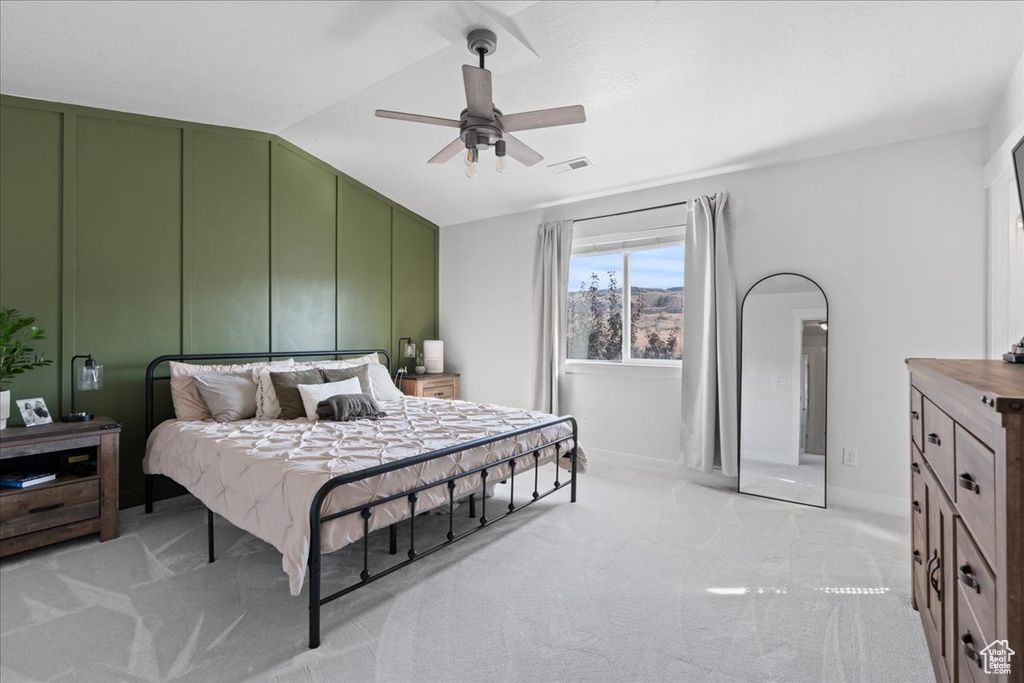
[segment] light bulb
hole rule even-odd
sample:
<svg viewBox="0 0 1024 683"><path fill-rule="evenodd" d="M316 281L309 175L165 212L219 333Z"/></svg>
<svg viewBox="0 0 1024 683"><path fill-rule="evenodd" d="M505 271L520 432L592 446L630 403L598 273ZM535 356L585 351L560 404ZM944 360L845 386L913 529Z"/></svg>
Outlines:
<svg viewBox="0 0 1024 683"><path fill-rule="evenodd" d="M500 174L505 172L508 167L507 160L506 156L497 156L496 158L495 167L496 171Z"/></svg>
<svg viewBox="0 0 1024 683"><path fill-rule="evenodd" d="M468 164L466 168L465 175L469 178L473 178L477 176L476 163Z"/></svg>
<svg viewBox="0 0 1024 683"><path fill-rule="evenodd" d="M478 149L475 147L469 147L467 149L464 161L467 167L476 164L478 160Z"/></svg>

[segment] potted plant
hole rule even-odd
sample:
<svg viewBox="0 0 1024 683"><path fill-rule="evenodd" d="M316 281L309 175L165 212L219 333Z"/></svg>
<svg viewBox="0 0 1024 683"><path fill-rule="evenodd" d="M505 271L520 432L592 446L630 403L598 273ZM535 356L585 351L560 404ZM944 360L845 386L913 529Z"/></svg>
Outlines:
<svg viewBox="0 0 1024 683"><path fill-rule="evenodd" d="M415 363L415 373L418 375L424 374L426 371L423 354L419 349L416 354Z"/></svg>
<svg viewBox="0 0 1024 683"><path fill-rule="evenodd" d="M14 377L28 370L51 365L53 361L35 352L29 343L45 339L44 331L35 325L36 318L22 316L18 310L10 308L0 308L0 429L4 429L10 413L10 391L8 387Z"/></svg>

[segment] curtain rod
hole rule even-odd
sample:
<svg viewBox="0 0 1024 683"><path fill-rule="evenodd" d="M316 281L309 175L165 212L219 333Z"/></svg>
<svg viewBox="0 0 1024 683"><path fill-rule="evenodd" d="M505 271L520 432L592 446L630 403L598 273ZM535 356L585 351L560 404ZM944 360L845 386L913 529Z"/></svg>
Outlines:
<svg viewBox="0 0 1024 683"><path fill-rule="evenodd" d="M619 216L659 209L685 205L689 203L688 201L681 201L667 204L639 209L631 210L579 219L575 219L574 223Z"/></svg>

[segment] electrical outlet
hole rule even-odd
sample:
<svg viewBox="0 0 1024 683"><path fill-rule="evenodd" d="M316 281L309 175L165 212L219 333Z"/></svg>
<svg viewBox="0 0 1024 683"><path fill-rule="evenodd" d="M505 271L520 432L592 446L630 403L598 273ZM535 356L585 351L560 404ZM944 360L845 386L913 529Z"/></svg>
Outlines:
<svg viewBox="0 0 1024 683"><path fill-rule="evenodd" d="M858 466L858 450L844 447L843 452L843 464L847 466L856 467Z"/></svg>

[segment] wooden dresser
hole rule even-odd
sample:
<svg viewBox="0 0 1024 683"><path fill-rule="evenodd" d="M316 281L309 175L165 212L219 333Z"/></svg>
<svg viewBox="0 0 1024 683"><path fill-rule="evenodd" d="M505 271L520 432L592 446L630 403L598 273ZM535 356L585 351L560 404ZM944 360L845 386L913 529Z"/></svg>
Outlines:
<svg viewBox="0 0 1024 683"><path fill-rule="evenodd" d="M418 397L428 397L450 399L459 399L459 381L460 375L455 373L437 373L435 374L409 375L403 378L401 384L401 391L407 395Z"/></svg>
<svg viewBox="0 0 1024 683"><path fill-rule="evenodd" d="M118 537L119 423L107 418L99 417L87 422L59 423L28 427L13 427L0 431L0 473L20 471L56 473L55 480L25 488L0 488L0 557L89 534L99 533L101 542Z"/></svg>
<svg viewBox="0 0 1024 683"><path fill-rule="evenodd" d="M955 360L911 359L907 361L910 373L912 580L913 607L920 612L937 681L951 683L991 681L1024 682L1024 366L993 360ZM1009 673L991 673L1009 657Z"/></svg>

